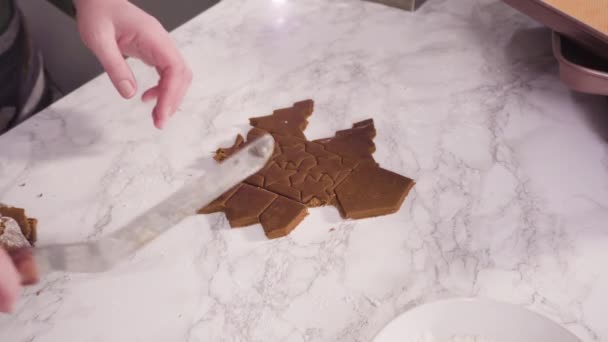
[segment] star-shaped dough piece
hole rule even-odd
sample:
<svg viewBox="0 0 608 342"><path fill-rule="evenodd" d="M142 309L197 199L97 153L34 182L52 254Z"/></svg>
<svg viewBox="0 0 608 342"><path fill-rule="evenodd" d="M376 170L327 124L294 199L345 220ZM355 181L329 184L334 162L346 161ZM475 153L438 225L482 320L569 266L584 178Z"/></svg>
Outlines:
<svg viewBox="0 0 608 342"><path fill-rule="evenodd" d="M246 142L239 136L232 147L218 150L216 159L224 159L261 135L269 132L275 140L275 151L269 162L262 170L219 198L200 212L224 211L232 227L261 223L268 238L277 238L289 234L307 216L307 207L330 205L337 207L344 218L363 218L389 214L398 210L414 184L413 180L380 167L373 157L376 147L373 141L376 132L372 118L354 124L352 128L339 131L333 137L311 141L307 140L303 132L313 111L312 99L296 103L293 107L276 110L273 114L249 119L253 127L248 133Z"/></svg>

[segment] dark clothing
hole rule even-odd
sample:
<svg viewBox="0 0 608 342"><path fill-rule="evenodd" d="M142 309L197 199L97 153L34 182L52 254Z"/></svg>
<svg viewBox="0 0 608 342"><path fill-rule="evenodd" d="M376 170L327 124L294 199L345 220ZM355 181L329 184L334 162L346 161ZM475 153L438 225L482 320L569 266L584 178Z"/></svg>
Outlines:
<svg viewBox="0 0 608 342"><path fill-rule="evenodd" d="M33 41L29 37L24 17L12 0L0 0L0 134L17 125L52 103L54 95L50 80L44 69L43 58ZM71 1L57 0L48 0L68 14L73 14L74 10Z"/></svg>

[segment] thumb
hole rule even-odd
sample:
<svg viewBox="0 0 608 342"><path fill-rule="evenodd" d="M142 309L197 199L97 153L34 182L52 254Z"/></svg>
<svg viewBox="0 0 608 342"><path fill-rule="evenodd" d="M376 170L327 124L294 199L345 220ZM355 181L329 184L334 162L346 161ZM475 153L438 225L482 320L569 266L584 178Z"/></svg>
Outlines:
<svg viewBox="0 0 608 342"><path fill-rule="evenodd" d="M136 92L136 84L134 76L130 68L124 59L120 51L113 34L105 34L99 36L93 44L91 44L91 49L98 59L109 76L114 86L124 98L131 98Z"/></svg>
<svg viewBox="0 0 608 342"><path fill-rule="evenodd" d="M21 286L19 277L11 260L3 248L0 247L0 312L10 312L13 308Z"/></svg>

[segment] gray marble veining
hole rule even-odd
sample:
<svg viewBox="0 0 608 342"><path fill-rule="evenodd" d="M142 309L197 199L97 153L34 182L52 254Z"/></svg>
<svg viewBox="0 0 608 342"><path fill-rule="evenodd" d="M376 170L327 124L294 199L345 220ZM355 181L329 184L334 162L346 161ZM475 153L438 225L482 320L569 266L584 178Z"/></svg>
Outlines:
<svg viewBox="0 0 608 342"><path fill-rule="evenodd" d="M602 263L608 259L608 207L607 102L602 98L571 93L559 82L548 31L496 0L431 0L414 13L356 0L225 0L172 33L192 68L196 78L180 112L162 133L153 129L149 115L151 105L119 99L106 76L97 78L0 139L0 201L23 207L40 220L39 244L91 240L113 231L162 199L211 162L211 152L247 130L247 118L311 97L316 103L306 134L311 138L327 137L359 120L373 116L377 130L375 159L384 167L414 178L418 183L398 214L360 221L343 221L333 208L316 208L289 238L267 241L259 226L231 231L222 215L197 216L187 220L112 271L99 275L54 274L26 292L15 314L0 317L0 341L368 341L396 315L414 306L441 298L480 296L523 305L554 319L586 341L608 341L608 327L604 324L608 270ZM141 89L155 81L154 72L139 62L131 61Z"/></svg>

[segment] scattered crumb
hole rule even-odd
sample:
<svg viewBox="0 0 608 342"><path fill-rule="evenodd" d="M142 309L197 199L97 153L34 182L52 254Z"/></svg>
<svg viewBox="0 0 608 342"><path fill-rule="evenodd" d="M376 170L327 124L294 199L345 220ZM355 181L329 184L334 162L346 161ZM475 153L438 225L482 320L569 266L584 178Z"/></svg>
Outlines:
<svg viewBox="0 0 608 342"><path fill-rule="evenodd" d="M23 183L18 186L23 187L26 185L26 184L27 183Z"/></svg>
<svg viewBox="0 0 608 342"><path fill-rule="evenodd" d="M41 193L36 196L39 198L43 197L43 194Z"/></svg>
<svg viewBox="0 0 608 342"><path fill-rule="evenodd" d="M335 231L335 227L333 227L329 229L329 232L331 232Z"/></svg>
<svg viewBox="0 0 608 342"><path fill-rule="evenodd" d="M35 295L36 293L36 296L39 296L41 294L42 290L37 290L39 291L36 291Z"/></svg>

